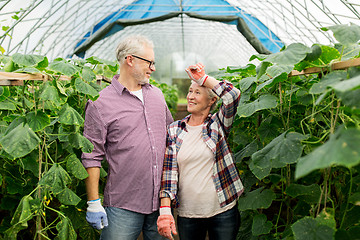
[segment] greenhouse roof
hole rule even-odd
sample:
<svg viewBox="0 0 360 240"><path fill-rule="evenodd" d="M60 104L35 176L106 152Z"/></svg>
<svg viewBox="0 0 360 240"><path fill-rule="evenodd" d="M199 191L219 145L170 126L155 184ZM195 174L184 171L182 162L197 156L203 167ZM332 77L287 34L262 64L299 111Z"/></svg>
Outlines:
<svg viewBox="0 0 360 240"><path fill-rule="evenodd" d="M91 0L35 0L31 1L15 0L0 0L0 22L3 31L0 44L5 50L5 54L28 53L45 55L50 59L61 57L74 58L95 56L108 60L115 60L115 48L120 39L131 34L144 34L154 41L157 67L154 77L162 81L183 76L183 69L186 65L201 61L211 70L230 66L247 64L252 54L277 52L285 45L295 42L299 42L309 46L315 43L329 44L335 42L331 31L323 31L319 28L340 24L352 23L360 25L360 4L355 0L289 0L285 1L275 0L259 0L255 1L241 0L191 0L139 0L135 1L125 0L121 1L109 0L105 1Z"/></svg>

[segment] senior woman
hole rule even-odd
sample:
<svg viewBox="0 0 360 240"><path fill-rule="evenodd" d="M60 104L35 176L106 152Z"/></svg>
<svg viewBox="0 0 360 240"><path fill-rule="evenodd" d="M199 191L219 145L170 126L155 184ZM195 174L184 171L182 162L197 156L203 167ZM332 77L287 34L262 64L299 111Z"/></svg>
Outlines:
<svg viewBox="0 0 360 240"><path fill-rule="evenodd" d="M240 217L236 202L243 191L243 186L234 163L233 157L226 141L235 116L240 96L240 91L227 81L219 81L205 74L204 67L200 62L185 69L192 81L187 97L187 109L190 114L182 120L176 121L169 126L167 136L167 142L160 193L161 203L158 221L158 230L161 235L169 239L173 239L172 234L177 234L171 207L177 208L178 217L177 222L180 240L198 240L205 239L207 232L210 240L231 240L236 238L240 224ZM222 98L222 104L218 112L210 115L210 110L216 103L218 97Z"/></svg>

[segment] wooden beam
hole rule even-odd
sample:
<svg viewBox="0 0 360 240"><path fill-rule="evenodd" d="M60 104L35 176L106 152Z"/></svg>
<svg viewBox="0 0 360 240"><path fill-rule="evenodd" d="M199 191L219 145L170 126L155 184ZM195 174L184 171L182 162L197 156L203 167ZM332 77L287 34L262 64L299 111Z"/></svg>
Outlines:
<svg viewBox="0 0 360 240"><path fill-rule="evenodd" d="M23 81L27 80L40 81L51 81L52 79L50 75L39 73L28 74L28 73L3 72L0 72L0 86L19 86L23 85ZM96 78L98 84L100 84L102 80L103 81L110 83L111 83L111 80L105 76L97 75ZM70 81L71 77L63 75L55 75L55 77L59 80L66 81Z"/></svg>
<svg viewBox="0 0 360 240"><path fill-rule="evenodd" d="M294 70L289 74L289 77L293 76L306 75L306 74L319 73L323 71L327 71L329 67L332 70L342 70L352 67L360 66L360 58L356 58L354 59L350 59L345 61L335 62L331 64L328 66L322 68L318 67L313 67L305 69L302 71L301 72Z"/></svg>

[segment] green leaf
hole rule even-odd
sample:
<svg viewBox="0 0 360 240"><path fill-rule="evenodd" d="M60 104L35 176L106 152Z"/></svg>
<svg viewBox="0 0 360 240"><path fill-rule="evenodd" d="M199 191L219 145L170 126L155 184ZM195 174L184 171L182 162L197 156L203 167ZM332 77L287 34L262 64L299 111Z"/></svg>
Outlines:
<svg viewBox="0 0 360 240"><path fill-rule="evenodd" d="M38 64L41 62L45 61L45 59L46 57L40 55L36 55L30 54L26 55L18 53L16 53L12 55L12 58L13 62L19 65L27 67L39 65Z"/></svg>
<svg viewBox="0 0 360 240"><path fill-rule="evenodd" d="M344 71L338 71L334 72L331 72L323 77L320 81L320 82L313 84L309 92L311 94L319 94L323 93L328 90L327 89L328 87L341 81L347 78L347 73Z"/></svg>
<svg viewBox="0 0 360 240"><path fill-rule="evenodd" d="M351 107L360 109L360 89L356 89L356 90L345 92L336 92L336 95L340 98L344 105Z"/></svg>
<svg viewBox="0 0 360 240"><path fill-rule="evenodd" d="M357 193L353 193L349 198L349 202L355 205L360 205L360 192L355 192Z"/></svg>
<svg viewBox="0 0 360 240"><path fill-rule="evenodd" d="M251 72L255 70L256 66L253 64L248 64L245 66L228 66L226 70L227 72L232 73L236 72L245 73Z"/></svg>
<svg viewBox="0 0 360 240"><path fill-rule="evenodd" d="M355 58L359 56L360 49L360 45L357 43L353 44L347 45L342 45L338 46L339 48L339 52L343 53L342 54L341 60L344 61L350 59Z"/></svg>
<svg viewBox="0 0 360 240"><path fill-rule="evenodd" d="M258 129L258 132L261 142L266 143L264 142L268 142L275 138L279 135L279 128L280 130L282 125L280 120L275 118L270 117L261 122L261 124Z"/></svg>
<svg viewBox="0 0 360 240"><path fill-rule="evenodd" d="M266 73L273 78L275 83L276 83L287 80L288 76L288 74L292 71L294 67L293 65L283 64L274 64L274 65L267 68Z"/></svg>
<svg viewBox="0 0 360 240"><path fill-rule="evenodd" d="M358 26L354 24L349 24L351 25L337 25L328 27L333 33L336 40L345 45L358 43L358 42L360 39L360 26Z"/></svg>
<svg viewBox="0 0 360 240"><path fill-rule="evenodd" d="M99 237L95 229L88 224L86 225L82 225L79 229L79 236L83 239L99 239Z"/></svg>
<svg viewBox="0 0 360 240"><path fill-rule="evenodd" d="M14 129L19 125L22 124L24 125L26 122L26 118L22 116L16 115L11 115L10 114L9 119L5 119L5 117L4 116L4 120L8 121L12 121L11 122L7 128L6 129L4 133L5 136L7 134Z"/></svg>
<svg viewBox="0 0 360 240"><path fill-rule="evenodd" d="M350 79L346 80L336 83L331 84L330 86L337 91L343 92L352 90L356 89L360 87L360 75L355 77L354 77Z"/></svg>
<svg viewBox="0 0 360 240"><path fill-rule="evenodd" d="M318 60L313 61L313 64L316 65L321 65L319 66L326 64L324 65L331 63L333 60L338 59L340 58L340 54L338 50L335 48L330 46L322 45L321 46L321 51L322 51L321 55Z"/></svg>
<svg viewBox="0 0 360 240"><path fill-rule="evenodd" d="M255 81L256 83L256 77L246 77L248 78L244 78L240 80L239 84L241 92L243 92L249 89L252 84L254 84Z"/></svg>
<svg viewBox="0 0 360 240"><path fill-rule="evenodd" d="M3 177L0 173L0 187L2 185L3 179Z"/></svg>
<svg viewBox="0 0 360 240"><path fill-rule="evenodd" d="M66 163L66 167L67 171L77 178L82 180L88 177L88 174L84 167L80 161L76 156L75 154L71 154L65 159Z"/></svg>
<svg viewBox="0 0 360 240"><path fill-rule="evenodd" d="M312 152L305 156L300 158L296 166L295 176L297 180L298 179L304 176L317 169L322 169L327 168L334 165L342 166L350 168L359 164L360 162L359 145L360 147L360 130L354 128L350 128L346 129L344 127L340 127L330 138L328 141L316 149Z"/></svg>
<svg viewBox="0 0 360 240"><path fill-rule="evenodd" d="M5 49L0 45L0 50L1 54L4 54L5 53Z"/></svg>
<svg viewBox="0 0 360 240"><path fill-rule="evenodd" d="M61 203L65 205L74 205L74 206L78 204L81 200L81 198L76 195L73 191L68 188L65 188L64 190L57 194L57 196L56 196Z"/></svg>
<svg viewBox="0 0 360 240"><path fill-rule="evenodd" d="M310 204L315 204L319 202L319 200L321 193L320 185L314 184L308 186L297 184L292 184L286 188L286 194L292 197L297 199L302 200Z"/></svg>
<svg viewBox="0 0 360 240"><path fill-rule="evenodd" d="M82 152L91 153L93 149L93 144L85 137L79 133L73 133L75 134L70 134L68 137L68 139L71 145L75 148L81 148Z"/></svg>
<svg viewBox="0 0 360 240"><path fill-rule="evenodd" d="M0 86L0 102L6 100L10 95L10 91L8 86Z"/></svg>
<svg viewBox="0 0 360 240"><path fill-rule="evenodd" d="M247 193L245 197L241 197L238 201L240 211L248 210L265 209L269 208L272 202L272 201L276 199L276 196L274 192L269 189L262 190L264 188L260 188L248 193Z"/></svg>
<svg viewBox="0 0 360 240"><path fill-rule="evenodd" d="M273 63L274 64L276 63L282 65L294 65L298 63L306 57L308 53L311 53L311 49L303 44L299 43L293 43L291 44L285 48L285 50L269 55L264 61Z"/></svg>
<svg viewBox="0 0 360 240"><path fill-rule="evenodd" d="M20 224L22 227L27 228L28 226L27 221L31 219L32 217L31 209L30 200L33 200L32 196L26 195L21 200L16 210L10 223L13 225L18 224Z"/></svg>
<svg viewBox="0 0 360 240"><path fill-rule="evenodd" d="M258 179L262 179L270 174L271 168L280 168L285 166L288 164L295 163L299 158L301 156L303 147L301 143L302 139L303 140L307 138L303 135L295 132L285 132L273 140L261 150L256 152L252 156L252 160L249 165L250 169L253 173Z"/></svg>
<svg viewBox="0 0 360 240"><path fill-rule="evenodd" d="M292 229L296 240L325 240L334 239L334 235L335 233L334 229L333 229L326 225L319 224L319 223L320 222L313 218L309 217L304 217L296 222L292 225Z"/></svg>
<svg viewBox="0 0 360 240"><path fill-rule="evenodd" d="M11 60L9 60L9 61L5 63L4 68L3 68L5 72L12 72L16 70L15 63Z"/></svg>
<svg viewBox="0 0 360 240"><path fill-rule="evenodd" d="M26 115L26 118L27 122L32 130L35 132L43 130L46 127L50 125L50 117L45 113L41 110L39 110L35 112L31 112Z"/></svg>
<svg viewBox="0 0 360 240"><path fill-rule="evenodd" d="M74 65L68 62L64 61L55 61L51 63L48 68L53 71L69 76L73 76L78 71Z"/></svg>
<svg viewBox="0 0 360 240"><path fill-rule="evenodd" d="M101 167L100 170L100 178L105 178L107 176L107 172L105 171L103 167Z"/></svg>
<svg viewBox="0 0 360 240"><path fill-rule="evenodd" d="M256 140L254 140L254 141L247 145L238 152L235 154L235 158L236 162L240 162L243 158L248 157L249 157L255 152L258 150L258 146L256 142Z"/></svg>
<svg viewBox="0 0 360 240"><path fill-rule="evenodd" d="M316 60L321 56L322 52L321 46L320 46L317 44L313 44L311 48L311 52L307 54L305 59L304 60L308 61L312 62L310 61L314 61Z"/></svg>
<svg viewBox="0 0 360 240"><path fill-rule="evenodd" d="M33 216L31 212L31 206L30 201L32 200L32 196L26 195L21 200L15 212L11 221L12 227L5 231L5 239L17 239L17 236L18 232L24 229L28 228L28 223L27 223Z"/></svg>
<svg viewBox="0 0 360 240"><path fill-rule="evenodd" d="M37 146L39 144L40 140L38 137L29 126L28 124L23 125L22 123L15 128L9 132L0 139L0 143L5 151L13 157L16 158L22 157L33 151Z"/></svg>
<svg viewBox="0 0 360 240"><path fill-rule="evenodd" d="M71 179L67 172L58 164L56 163L48 170L50 171L46 172L39 182L39 185L50 187L51 190L56 194L60 193L62 191L66 188L66 185L70 183Z"/></svg>
<svg viewBox="0 0 360 240"><path fill-rule="evenodd" d="M261 95L260 97L253 102L241 105L238 108L237 114L241 117L248 117L260 110L267 109L275 108L277 105L277 99L275 96L269 95Z"/></svg>
<svg viewBox="0 0 360 240"><path fill-rule="evenodd" d="M90 85L79 78L76 78L75 81L75 86L76 90L80 92L91 96L92 98L92 100L99 95L98 91L91 86Z"/></svg>
<svg viewBox="0 0 360 240"><path fill-rule="evenodd" d="M269 221L267 221L267 219L266 215L262 214L258 214L260 215L256 215L253 219L252 229L252 233L254 236L258 236L264 234L268 234L272 228L273 226L273 224Z"/></svg>
<svg viewBox="0 0 360 240"><path fill-rule="evenodd" d="M82 70L81 75L84 81L87 82L93 82L91 81L96 80L96 75L92 69L88 67L84 67Z"/></svg>
<svg viewBox="0 0 360 240"><path fill-rule="evenodd" d="M39 97L40 99L52 102L53 103L56 105L60 105L60 97L57 89L49 83L45 83L41 93Z"/></svg>
<svg viewBox="0 0 360 240"><path fill-rule="evenodd" d="M265 74L267 69L271 64L270 62L263 61L257 66L256 70L257 74L257 79L259 79Z"/></svg>
<svg viewBox="0 0 360 240"><path fill-rule="evenodd" d="M3 100L5 101L0 102L0 110L6 110L15 111L16 109L16 105L8 100Z"/></svg>
<svg viewBox="0 0 360 240"><path fill-rule="evenodd" d="M74 230L71 222L69 218L66 217L61 220L61 221L57 223L56 228L58 230L58 234L55 238L55 240L76 240L77 238L76 232Z"/></svg>
<svg viewBox="0 0 360 240"><path fill-rule="evenodd" d="M78 112L73 108L66 103L60 111L59 114L59 122L66 125L82 125L84 122L84 120Z"/></svg>
<svg viewBox="0 0 360 240"><path fill-rule="evenodd" d="M24 157L19 159L18 161L18 165L22 166L25 170L31 171L35 177L38 177L39 175L39 164L38 160L39 154L34 151Z"/></svg>

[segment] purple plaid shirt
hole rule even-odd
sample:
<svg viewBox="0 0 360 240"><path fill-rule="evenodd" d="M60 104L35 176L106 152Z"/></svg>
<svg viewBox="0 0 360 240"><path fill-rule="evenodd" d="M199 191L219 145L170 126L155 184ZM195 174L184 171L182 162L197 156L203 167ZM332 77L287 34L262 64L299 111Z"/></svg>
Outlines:
<svg viewBox="0 0 360 240"><path fill-rule="evenodd" d="M96 101L87 101L84 128L84 136L92 142L94 146L92 153L82 153L82 162L85 168L92 167L101 167L101 162L105 157L109 166L106 186L104 193L104 206L117 207L145 214L158 210L159 206L159 192L164 155L166 144L166 128L173 120L167 106L161 90L149 84L142 86L144 104L136 96L132 94L117 81L119 75L115 75L110 86L102 90L99 97Z"/></svg>
<svg viewBox="0 0 360 240"><path fill-rule="evenodd" d="M202 130L203 134L203 140L212 151L215 157L215 161L213 167L213 181L219 200L220 207L223 207L237 199L243 193L243 186L233 160L233 156L227 144L226 140L235 117L240 96L240 91L234 87L231 83L222 81L212 89L223 101L219 111L213 115L209 114L208 118L206 119ZM177 154L179 151L185 135L187 134L186 123L189 117L188 116L182 120L177 121L173 123L168 127L167 142L160 193L160 198L165 197L170 197L170 199L175 201L175 208L180 204L177 196L178 182L178 175Z"/></svg>

